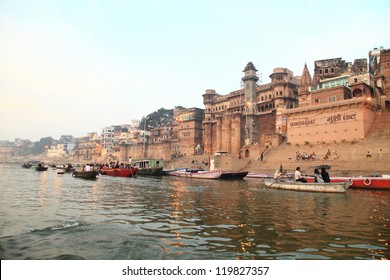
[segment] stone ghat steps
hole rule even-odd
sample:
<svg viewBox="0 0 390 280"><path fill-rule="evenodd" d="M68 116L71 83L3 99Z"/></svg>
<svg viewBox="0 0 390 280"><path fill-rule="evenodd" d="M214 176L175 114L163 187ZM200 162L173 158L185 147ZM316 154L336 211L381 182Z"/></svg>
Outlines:
<svg viewBox="0 0 390 280"><path fill-rule="evenodd" d="M284 169L293 172L298 165L305 173L312 174L315 166L326 164L331 166L331 175L346 176L351 175L390 174L390 112L379 112L371 128L368 132L365 139L352 142L329 143L311 143L307 145L301 145L297 146L284 143L277 147L273 147L265 151L263 162L258 159L238 159L236 155L231 155L238 163L239 169L259 173L267 172L272 173L282 164ZM202 156L184 157L173 160L165 166L171 169L171 163L175 167L203 168L208 169L208 165L202 164L202 162L207 162L208 156L203 154ZM295 155L298 150L301 154L305 151L308 155L314 151L317 156L317 160L303 160L297 161ZM333 155L328 159L323 158L329 149ZM382 160L379 159L379 150L382 149ZM337 151L338 157L334 158L333 151ZM366 157L369 150L371 157ZM194 159L195 164L191 164Z"/></svg>

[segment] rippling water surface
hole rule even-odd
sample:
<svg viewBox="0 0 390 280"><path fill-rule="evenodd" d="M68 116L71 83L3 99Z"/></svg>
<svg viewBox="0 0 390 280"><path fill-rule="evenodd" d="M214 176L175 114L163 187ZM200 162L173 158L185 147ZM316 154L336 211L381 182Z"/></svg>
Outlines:
<svg viewBox="0 0 390 280"><path fill-rule="evenodd" d="M119 178L104 176L95 181L74 178L69 174L57 174L56 169L38 173L33 169L24 169L17 165L0 164L0 259L102 259L106 260L125 259L389 259L390 219L390 191L376 191L348 190L346 194L330 194L298 192L266 189L259 179L250 179L235 181L224 181L163 177Z"/></svg>

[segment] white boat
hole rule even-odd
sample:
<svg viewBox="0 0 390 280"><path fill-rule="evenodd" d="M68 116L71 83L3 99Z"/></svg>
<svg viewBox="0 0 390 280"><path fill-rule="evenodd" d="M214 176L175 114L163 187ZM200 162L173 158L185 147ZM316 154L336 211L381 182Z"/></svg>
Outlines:
<svg viewBox="0 0 390 280"><path fill-rule="evenodd" d="M181 177L193 178L204 179L219 179L221 176L223 172L221 171L197 171L193 172L187 171L175 171L172 173L176 176Z"/></svg>
<svg viewBox="0 0 390 280"><path fill-rule="evenodd" d="M163 169L162 174L165 175L170 176L174 176L175 174L175 172L180 171L188 171L188 168L177 168L175 169Z"/></svg>
<svg viewBox="0 0 390 280"><path fill-rule="evenodd" d="M264 182L265 186L269 188L278 189L290 190L297 191L316 192L335 193L345 193L351 184L351 182L347 181L335 183L305 183L297 181L287 180L283 180L265 179Z"/></svg>

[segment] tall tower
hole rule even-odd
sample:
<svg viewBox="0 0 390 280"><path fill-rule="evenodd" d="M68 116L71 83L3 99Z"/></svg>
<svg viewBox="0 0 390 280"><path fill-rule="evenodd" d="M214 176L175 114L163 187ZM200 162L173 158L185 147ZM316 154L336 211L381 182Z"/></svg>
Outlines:
<svg viewBox="0 0 390 280"><path fill-rule="evenodd" d="M245 145L251 144L258 141L258 130L255 118L256 98L256 89L257 85L256 83L259 79L257 75L257 70L254 66L252 62L248 62L248 63L243 71L244 72L244 76L242 80L245 86L244 93L245 98L244 103L245 128Z"/></svg>

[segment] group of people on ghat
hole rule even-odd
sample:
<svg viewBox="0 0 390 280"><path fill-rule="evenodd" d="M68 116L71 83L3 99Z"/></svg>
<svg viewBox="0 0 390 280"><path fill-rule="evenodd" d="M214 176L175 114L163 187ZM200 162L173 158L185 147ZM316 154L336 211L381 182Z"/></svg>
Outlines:
<svg viewBox="0 0 390 280"><path fill-rule="evenodd" d="M330 183L330 177L328 172L327 172L325 167L321 167L321 173L318 168L314 168L314 181L318 183ZM297 167L294 173L294 181L299 182L307 183L307 181L304 177L301 172L301 168ZM286 172L283 171L282 164L278 170L277 168L274 175L274 179L278 180L283 176L281 175L286 175Z"/></svg>

